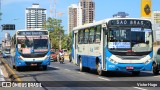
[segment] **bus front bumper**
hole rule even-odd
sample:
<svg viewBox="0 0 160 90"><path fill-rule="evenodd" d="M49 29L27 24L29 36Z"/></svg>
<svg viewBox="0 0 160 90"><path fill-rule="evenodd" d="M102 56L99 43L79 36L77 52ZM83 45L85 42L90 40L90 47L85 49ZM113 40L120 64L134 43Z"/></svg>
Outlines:
<svg viewBox="0 0 160 90"><path fill-rule="evenodd" d="M108 62L106 66L108 68L105 70L110 71L151 71L152 69L152 65L153 61L150 62L146 64L123 64L125 63L114 64L110 62Z"/></svg>
<svg viewBox="0 0 160 90"><path fill-rule="evenodd" d="M16 66L19 66L17 67L22 66L43 66L50 65L50 60L46 60L38 61L29 61L19 60L16 62Z"/></svg>

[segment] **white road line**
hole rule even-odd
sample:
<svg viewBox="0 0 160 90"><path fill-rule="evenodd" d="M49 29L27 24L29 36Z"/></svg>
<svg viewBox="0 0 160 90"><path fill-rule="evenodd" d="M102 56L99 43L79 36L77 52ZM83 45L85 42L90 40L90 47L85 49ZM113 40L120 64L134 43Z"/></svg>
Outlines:
<svg viewBox="0 0 160 90"><path fill-rule="evenodd" d="M106 78L100 77L97 78L108 81L112 81L111 80Z"/></svg>
<svg viewBox="0 0 160 90"><path fill-rule="evenodd" d="M56 68L60 68L58 67L53 67Z"/></svg>
<svg viewBox="0 0 160 90"><path fill-rule="evenodd" d="M152 76L155 77L160 77L159 75L157 76Z"/></svg>
<svg viewBox="0 0 160 90"><path fill-rule="evenodd" d="M71 71L72 70L67 69L63 69L67 71Z"/></svg>
<svg viewBox="0 0 160 90"><path fill-rule="evenodd" d="M86 73L80 72L77 73L81 74L85 74Z"/></svg>
<svg viewBox="0 0 160 90"><path fill-rule="evenodd" d="M138 87L133 87L133 88L141 90L149 90L147 89L146 89Z"/></svg>

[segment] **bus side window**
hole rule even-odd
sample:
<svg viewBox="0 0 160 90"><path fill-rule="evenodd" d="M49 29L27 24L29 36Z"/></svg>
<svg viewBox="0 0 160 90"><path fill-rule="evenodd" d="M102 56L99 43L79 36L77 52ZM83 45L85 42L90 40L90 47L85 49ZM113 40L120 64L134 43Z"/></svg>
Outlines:
<svg viewBox="0 0 160 90"><path fill-rule="evenodd" d="M89 39L89 29L85 29L84 39L84 43L87 44Z"/></svg>
<svg viewBox="0 0 160 90"><path fill-rule="evenodd" d="M83 30L79 30L78 35L78 43L81 44L84 42L84 37L83 39L84 34Z"/></svg>
<svg viewBox="0 0 160 90"><path fill-rule="evenodd" d="M96 28L92 27L90 28L89 41L90 44L94 43L94 41L95 29Z"/></svg>
<svg viewBox="0 0 160 90"><path fill-rule="evenodd" d="M100 43L101 41L101 26L97 26L96 28L95 37L95 43Z"/></svg>

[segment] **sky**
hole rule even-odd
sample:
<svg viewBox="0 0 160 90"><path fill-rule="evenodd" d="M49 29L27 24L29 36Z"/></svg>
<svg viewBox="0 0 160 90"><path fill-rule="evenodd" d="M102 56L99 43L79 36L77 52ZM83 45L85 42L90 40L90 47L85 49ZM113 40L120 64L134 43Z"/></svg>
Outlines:
<svg viewBox="0 0 160 90"><path fill-rule="evenodd" d="M52 0L1 0L1 12L3 13L2 18L2 19L0 22L0 24L14 24L16 25L16 29L24 29L25 27L25 10L27 7L31 7L33 3L39 3L40 7L47 9L47 17L51 16L50 15L50 1ZM134 18L139 18L140 16L140 12L141 0L93 0L95 3L95 21L97 21L108 18L111 18L113 14L115 14L118 12L125 12L129 14L129 17ZM66 31L67 34L68 22L68 13L67 15L68 10L68 6L72 4L78 4L79 0L56 0L56 10L59 12L65 13L60 17L57 17L57 18L62 20L62 25L64 26L64 30ZM160 10L160 0L152 0L152 11L159 10ZM11 33L11 37L15 31L1 31L0 29L0 42L4 36L4 33L8 32ZM53 1L52 4L53 6Z"/></svg>

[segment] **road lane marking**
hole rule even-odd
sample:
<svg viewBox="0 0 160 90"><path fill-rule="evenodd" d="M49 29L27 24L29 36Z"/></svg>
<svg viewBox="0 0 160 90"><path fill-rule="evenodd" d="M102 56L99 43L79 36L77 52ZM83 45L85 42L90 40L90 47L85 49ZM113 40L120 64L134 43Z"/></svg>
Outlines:
<svg viewBox="0 0 160 90"><path fill-rule="evenodd" d="M71 71L72 70L67 69L63 69L67 71Z"/></svg>
<svg viewBox="0 0 160 90"><path fill-rule="evenodd" d="M157 76L152 76L155 77L160 77L159 75Z"/></svg>
<svg viewBox="0 0 160 90"><path fill-rule="evenodd" d="M112 81L111 80L106 78L100 77L97 78L108 81Z"/></svg>
<svg viewBox="0 0 160 90"><path fill-rule="evenodd" d="M81 72L77 72L80 74L84 74L85 76L85 73Z"/></svg>
<svg viewBox="0 0 160 90"><path fill-rule="evenodd" d="M57 68L58 70L59 67L50 66L50 67Z"/></svg>
<svg viewBox="0 0 160 90"><path fill-rule="evenodd" d="M53 67L56 68L60 68L58 67Z"/></svg>
<svg viewBox="0 0 160 90"><path fill-rule="evenodd" d="M138 87L133 87L133 88L141 90L149 90L147 89L146 89Z"/></svg>

